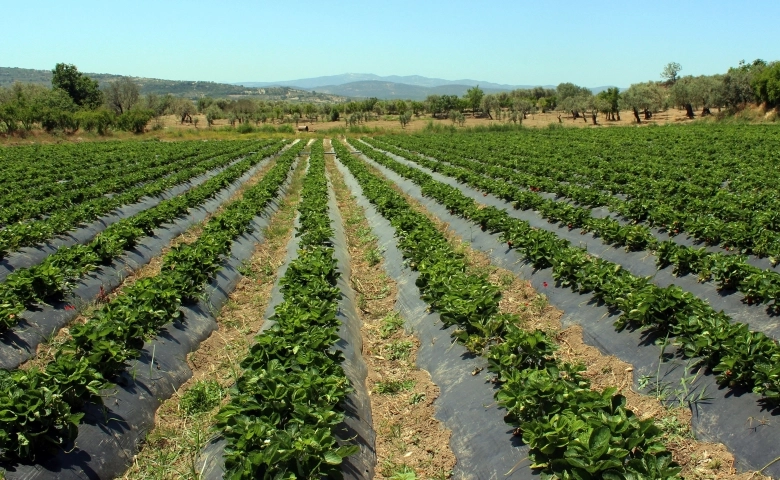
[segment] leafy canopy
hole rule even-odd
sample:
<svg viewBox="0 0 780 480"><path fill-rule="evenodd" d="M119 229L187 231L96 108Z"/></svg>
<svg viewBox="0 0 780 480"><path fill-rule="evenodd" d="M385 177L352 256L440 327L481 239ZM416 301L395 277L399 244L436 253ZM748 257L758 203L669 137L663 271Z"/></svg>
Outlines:
<svg viewBox="0 0 780 480"><path fill-rule="evenodd" d="M53 70L52 86L63 90L72 98L74 103L82 107L93 109L100 107L103 102L103 95L96 80L94 80L80 72L75 65L62 63L58 63Z"/></svg>

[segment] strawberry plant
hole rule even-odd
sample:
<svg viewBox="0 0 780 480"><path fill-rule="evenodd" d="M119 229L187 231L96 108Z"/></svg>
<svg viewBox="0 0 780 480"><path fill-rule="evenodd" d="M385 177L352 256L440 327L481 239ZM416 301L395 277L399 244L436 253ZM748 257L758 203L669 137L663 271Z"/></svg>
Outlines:
<svg viewBox="0 0 780 480"><path fill-rule="evenodd" d="M631 324L655 330L662 334L673 333L687 354L698 353L701 362L722 373L729 372L718 376L719 383L733 387L748 387L772 402L777 402L780 384L775 376L763 366L771 365L772 359L780 357L780 346L777 341L759 332L750 332L746 324L734 323L726 316L713 310L707 303L673 285L664 288L651 284L648 278L636 277L617 265L600 259L583 256L566 241L532 227L526 222L510 217L504 212L502 221L497 221L502 237L536 267L552 266L554 278L561 284L566 284L575 291L590 292L615 312L623 312L614 325L619 331ZM424 195L429 195L465 219L481 221L481 217L474 213L484 208L455 189L434 180L430 175L396 161L376 150L367 146L362 152L378 163L419 184ZM747 274L737 288L744 292L746 301L771 301L776 305L775 272L759 271L755 274ZM668 256L684 258L684 264L696 265L708 272L716 261L705 250L683 247L672 248L667 243L664 248ZM739 260L718 265L721 281L742 278L745 272L736 273L722 269L734 266L739 271ZM738 331L744 331L750 335L732 335ZM751 362L734 359L753 357ZM733 336L743 341L730 341ZM747 272L757 272L750 267ZM714 343L714 337L722 341Z"/></svg>
<svg viewBox="0 0 780 480"><path fill-rule="evenodd" d="M300 237L298 258L291 262L280 283L284 301L277 306L271 319L277 323L257 337L248 357L241 362L243 372L231 392L231 400L218 414L216 428L228 441L225 457L226 478L335 478L341 476L340 466L344 458L359 451L359 447L349 444L349 439L337 439L334 433L345 417L340 405L352 389L341 367L342 353L332 348L339 339L336 312L341 292L335 285L339 275L330 240L334 233L328 216L328 191L321 141L312 145L309 170L305 179L300 207L300 226L296 234Z"/></svg>
<svg viewBox="0 0 780 480"><path fill-rule="evenodd" d="M517 317L498 314L499 292L483 277L466 275L465 259L453 252L444 238L427 218L413 210L401 196L371 172L338 143L333 142L337 155L360 183L364 193L382 215L389 219L399 238L398 246L412 267L420 272L417 282L422 298L438 313L445 324L457 324L452 335L472 352L485 355L500 387L496 395L497 402L507 410L506 421L515 426L531 449L532 468L540 470L545 478L625 478L645 464L662 466L662 478L675 478L681 469L669 461L672 456L661 446L659 433L650 421L639 421L631 411L625 408L625 399L610 389L599 392L590 389L589 382L579 374L584 367L559 363L553 355L557 347L552 339L541 331L527 332L516 326ZM523 248L533 239L527 250L539 264L545 261L555 263L564 250L574 250L554 238L548 238L531 229L505 219L497 223L507 228L511 222L513 230L502 233ZM486 218L476 213L482 209L449 187L436 184L428 175L408 171L405 166L392 163L388 157L379 161L407 172L423 189L450 209L468 218L473 214L482 221ZM586 255L579 255L579 261L588 261Z"/></svg>
<svg viewBox="0 0 780 480"><path fill-rule="evenodd" d="M261 181L246 191L243 198L227 205L222 212L211 218L199 240L182 246L164 257L162 272L156 276L139 280L110 302L104 305L85 323L71 327L71 338L58 348L52 361L29 383L20 382L21 389L0 389L0 405L13 406L16 398L34 394L29 389L37 389L58 401L57 408L39 409L36 413L37 423L28 423L25 417L14 413L0 419L0 437L4 440L2 456L27 459L43 453L50 447L67 445L77 434L76 426L81 418L80 411L85 403L102 404L104 389L124 370L127 361L138 357L145 341L157 334L162 327L179 317L181 303L196 299L230 250L233 240L248 229L253 218L263 211L287 177L302 145L297 145L286 151ZM18 372L5 372L13 377Z"/></svg>
<svg viewBox="0 0 780 480"><path fill-rule="evenodd" d="M77 245L60 249L54 254L46 258L42 264L13 271L0 286L0 298L5 298L4 308L0 308L0 329L13 327L18 321L20 312L36 303L62 299L71 289L78 279L101 266L109 263L132 247L143 237L152 234L154 229L186 213L192 208L211 198L267 155L272 154L279 150L281 144L275 144L233 165L211 179L182 195L162 202L157 206L111 225L87 245Z"/></svg>

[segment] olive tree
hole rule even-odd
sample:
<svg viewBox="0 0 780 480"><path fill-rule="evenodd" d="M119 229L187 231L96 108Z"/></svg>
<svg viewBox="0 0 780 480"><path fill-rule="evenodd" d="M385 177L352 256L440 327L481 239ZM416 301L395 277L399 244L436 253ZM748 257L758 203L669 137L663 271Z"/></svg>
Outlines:
<svg viewBox="0 0 780 480"><path fill-rule="evenodd" d="M648 120L652 118L652 114L660 111L664 109L666 105L667 92L664 88L655 82L640 83L633 84L625 91L621 95L621 105L625 108L633 110L634 116L637 123L641 123L640 111L644 112L644 119Z"/></svg>
<svg viewBox="0 0 780 480"><path fill-rule="evenodd" d="M669 62L664 68L661 73L661 77L670 85L676 83L679 73L682 69L681 65L676 62Z"/></svg>
<svg viewBox="0 0 780 480"><path fill-rule="evenodd" d="M403 129L404 128L405 128L407 124L411 121L413 115L409 112L404 112L399 115L399 121Z"/></svg>
<svg viewBox="0 0 780 480"><path fill-rule="evenodd" d="M513 112L517 112L522 115L520 120L525 119L528 113L533 113L535 110L535 102L531 98L525 97L514 97L510 107Z"/></svg>
<svg viewBox="0 0 780 480"><path fill-rule="evenodd" d="M119 79L109 82L104 89L104 97L109 108L113 109L116 113L121 114L129 110L139 102L140 96L140 87L128 77L123 77Z"/></svg>
<svg viewBox="0 0 780 480"><path fill-rule="evenodd" d="M566 98L557 105L562 110L570 112L573 120L582 117L586 123L587 119L584 114L590 108L593 101L592 99L593 95L588 92L588 94L580 94L576 96Z"/></svg>
<svg viewBox="0 0 780 480"><path fill-rule="evenodd" d="M196 105L191 100L184 98L174 98L171 103L170 112L180 118L181 125L187 121L192 124L192 117L196 112Z"/></svg>
<svg viewBox="0 0 780 480"><path fill-rule="evenodd" d="M484 91L477 85L467 90L464 99L469 107L472 109L472 113L475 117L477 110L481 108L483 100L485 96Z"/></svg>
<svg viewBox="0 0 780 480"><path fill-rule="evenodd" d="M481 100L480 107L482 114L487 116L489 119L493 120L491 112L496 111L499 107L498 100L495 95L484 95Z"/></svg>
<svg viewBox="0 0 780 480"><path fill-rule="evenodd" d="M762 60L758 59L749 64L743 60L739 62L738 67L731 67L723 77L723 88L724 102L726 106L732 109L737 109L749 103L756 102L758 98L753 88L753 81L759 71L761 71L767 64Z"/></svg>
<svg viewBox="0 0 780 480"><path fill-rule="evenodd" d="M559 84L556 88L556 96L559 103L566 99L571 97L584 96L589 96L592 92L588 88L575 85L575 84L566 82Z"/></svg>
<svg viewBox="0 0 780 480"><path fill-rule="evenodd" d="M670 89L670 98L673 104L682 107L686 110L686 116L692 119L695 115L693 109L694 96L693 85L694 81L692 76L686 76L678 79Z"/></svg>

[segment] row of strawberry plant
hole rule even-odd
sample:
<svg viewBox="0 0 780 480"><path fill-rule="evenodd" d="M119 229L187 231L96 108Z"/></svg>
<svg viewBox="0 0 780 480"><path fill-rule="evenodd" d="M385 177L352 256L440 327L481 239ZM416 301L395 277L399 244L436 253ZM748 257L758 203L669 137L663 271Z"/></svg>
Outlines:
<svg viewBox="0 0 780 480"><path fill-rule="evenodd" d="M3 202L12 202L0 209L0 225L38 218L44 215L50 215L82 203L108 195L120 193L130 188L164 177L185 167L193 162L219 155L230 154L241 150L240 144L231 145L223 142L212 142L207 148L194 149L190 146L184 145L181 152L169 151L167 155L160 155L155 148L139 158L120 158L114 168L101 168L82 173L78 179L69 181L61 179L47 182L37 189L26 189L20 192L7 192L3 197Z"/></svg>
<svg viewBox="0 0 780 480"><path fill-rule="evenodd" d="M252 149L245 148L255 142L229 144L228 142L202 142L203 146L183 144L180 151L172 147L142 148L132 146L113 152L111 157L116 164L113 168L99 168L85 172L75 178L70 175L61 175L45 181L39 187L6 192L1 199L4 205L0 212L0 224L11 224L24 221L28 223L45 216L50 216L59 212L77 207L81 204L93 205L99 209L106 196L120 195L129 189L136 188L165 177L182 169L188 168L218 156L233 154L239 155ZM84 161L95 160L100 165L99 156L85 148Z"/></svg>
<svg viewBox="0 0 780 480"><path fill-rule="evenodd" d="M46 218L29 222L16 223L8 226L0 231L0 258L23 247L35 245L50 239L56 235L64 233L79 225L96 219L122 206L139 200L144 197L157 195L169 188L187 181L196 176L226 165L237 158L257 149L261 145L255 144L247 144L237 152L217 156L195 157L179 164L175 172L155 181L128 189L117 195L109 197L105 196L77 205Z"/></svg>
<svg viewBox="0 0 780 480"><path fill-rule="evenodd" d="M139 159L160 155L174 161L204 151L204 147L194 142L185 142L177 149L171 143L151 142L90 142L81 144L36 145L11 147L0 150L0 180L7 182L8 188L5 195L0 198L0 206L5 206L19 200L42 197L67 190L66 185L74 185L78 188L90 184L82 178L95 179L94 173L104 170L109 173L116 169L124 168L124 162L134 163ZM213 145L207 148L217 147Z"/></svg>
<svg viewBox="0 0 780 480"><path fill-rule="evenodd" d="M568 241L559 238L552 232L534 228L526 222L509 216L506 211L484 206L465 196L457 189L437 181L424 172L396 161L371 148L363 150L370 158L419 185L424 195L433 198L447 207L452 213L473 221L492 233L499 233L511 248L515 248L537 268L552 268L553 276L560 285L584 294L592 293L594 297L616 311L623 312L614 324L620 331L630 324L657 330L663 334L673 335L687 357L696 358L715 372L718 383L732 387L748 387L774 405L780 401L780 347L776 341L762 333L750 331L748 325L732 321L725 313L714 311L707 303L674 285L663 288L652 284L649 278L635 276L613 263L591 256L585 249L573 247Z"/></svg>
<svg viewBox="0 0 780 480"><path fill-rule="evenodd" d="M35 304L53 300L60 300L71 291L78 279L112 261L137 244L140 239L153 234L154 229L179 217L212 197L241 176L264 158L279 151L283 144L277 143L270 146L230 167L201 185L184 194L162 202L155 207L120 221L110 226L89 243L62 248L48 257L39 265L13 271L0 286L0 332L11 328L18 323L20 313Z"/></svg>
<svg viewBox="0 0 780 480"><path fill-rule="evenodd" d="M552 192L591 206L607 206L614 212L634 221L646 221L676 234L684 231L693 237L714 245L718 244L762 256L777 258L780 253L780 216L775 191L769 187L777 183L777 177L766 157L750 161L720 162L718 158L712 159L669 157L669 151L664 152L668 157L647 156L644 151L637 151L631 160L603 159L616 153L600 143L578 144L577 138L556 139L560 145L551 150L558 156L551 158L527 154L530 133L511 139L487 135L477 137L453 136L445 140L435 136L406 138L389 137L385 140L441 158L472 158L487 166L498 165L516 170L516 178L529 188ZM624 148L633 146L630 141L642 146L641 133L625 131L610 135L622 139ZM759 170L762 163L765 171L765 181L750 176L751 184L741 177L746 170ZM653 141L663 145L674 132L666 131ZM535 145L549 143L548 138L534 138ZM625 200L614 197L612 193L623 193L630 197ZM562 158L561 150L568 152Z"/></svg>
<svg viewBox="0 0 780 480"><path fill-rule="evenodd" d="M661 268L674 264L674 273L680 275L691 272L696 273L701 281L714 280L717 288L728 290L733 289L742 293L747 303L759 303L770 304L770 310L776 312L780 306L780 274L770 269L761 269L747 263L745 255L731 255L709 251L704 247L699 248L680 245L672 240L660 242L646 226L633 224L625 225L611 218L594 218L590 209L560 201L546 199L536 192L526 190L506 181L512 179L511 175L500 174L493 170L490 178L477 172L491 172L490 166L466 160L451 159L445 162L401 149L392 145L365 138L365 142L412 161L435 172L439 172L487 193L491 193L502 199L513 203L514 208L526 210L531 209L538 211L542 217L551 222L567 225L569 229L578 228L585 232L593 232L607 243L625 247L630 250L649 250L657 253L656 263Z"/></svg>
<svg viewBox="0 0 780 480"><path fill-rule="evenodd" d="M159 154L167 154L177 149L168 142L127 142L114 141L110 142L98 142L43 144L13 146L0 150L0 179L22 184L26 187L34 186L35 182L49 183L59 178L70 180L78 179L78 174L102 166L109 168L119 160L128 155L132 157L145 155L153 151ZM198 148L197 142L181 142L189 145L185 148Z"/></svg>
<svg viewBox="0 0 780 480"><path fill-rule="evenodd" d="M553 356L555 344L541 331L528 333L515 326L519 318L499 312L500 291L486 277L469 275L463 256L455 252L444 237L427 217L416 211L385 181L372 174L363 163L352 157L342 145L334 143L339 160L347 166L360 184L368 199L393 226L399 239L399 249L420 274L416 282L424 299L435 310L446 325L456 325L453 335L473 353L485 354L500 386L495 398L508 410L506 421L517 427L529 448L533 467L554 478L672 478L680 471L660 442L659 432L651 420L640 421L625 405L625 398L612 388L600 392L591 390L588 380L581 376L582 367L558 363Z"/></svg>
<svg viewBox="0 0 780 480"><path fill-rule="evenodd" d="M338 406L352 390L341 366L342 352L332 349L338 338L339 321L336 316L340 291L336 284L339 275L333 247L330 242L333 232L328 214L328 188L325 173L322 142L312 144L309 170L304 181L297 234L300 238L298 257L292 261L280 283L284 299L270 319L276 323L258 336L248 355L241 363L242 374L231 392L231 401L218 412L216 429L227 439L225 462L228 479L278 478L339 478L342 459L358 451L358 447L350 445L339 446L333 431L345 418Z"/></svg>
<svg viewBox="0 0 780 480"><path fill-rule="evenodd" d="M209 280L219 270L223 257L229 254L235 239L250 228L253 218L265 209L285 181L303 145L299 142L282 154L260 182L245 191L241 199L232 202L207 223L202 234L195 242L178 246L165 255L160 273L156 276L139 280L97 311L84 323L70 327L70 338L57 349L53 360L42 369L0 371L0 406L0 454L6 458L33 459L55 446L63 447L75 438L83 415L82 408L86 403L103 404L103 392L125 369L127 361L138 357L146 340L156 335L162 327L179 317L182 303L196 302Z"/></svg>

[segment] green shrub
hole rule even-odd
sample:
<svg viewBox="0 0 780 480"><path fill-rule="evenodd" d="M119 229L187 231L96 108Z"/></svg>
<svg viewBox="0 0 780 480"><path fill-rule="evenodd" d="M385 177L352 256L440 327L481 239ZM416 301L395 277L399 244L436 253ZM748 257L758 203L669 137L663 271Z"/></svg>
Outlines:
<svg viewBox="0 0 780 480"><path fill-rule="evenodd" d="M142 109L131 110L124 113L117 118L116 127L121 130L137 133L144 133L146 126L153 116L153 111Z"/></svg>
<svg viewBox="0 0 780 480"><path fill-rule="evenodd" d="M96 132L101 135L105 135L115 123L116 115L111 111L104 109L99 109L92 111L86 110L77 112L74 115L74 119L77 129L82 129L88 132Z"/></svg>
<svg viewBox="0 0 780 480"><path fill-rule="evenodd" d="M236 132L243 134L252 133L256 131L254 127L252 126L250 122L246 121L242 123L236 128Z"/></svg>

